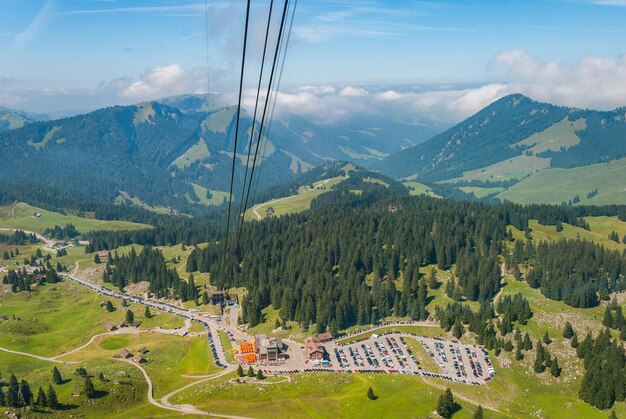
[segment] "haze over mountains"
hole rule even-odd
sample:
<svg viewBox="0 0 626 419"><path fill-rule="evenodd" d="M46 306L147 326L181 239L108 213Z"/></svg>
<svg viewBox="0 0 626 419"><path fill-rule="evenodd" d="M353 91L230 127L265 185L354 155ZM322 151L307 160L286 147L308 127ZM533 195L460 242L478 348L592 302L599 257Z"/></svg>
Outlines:
<svg viewBox="0 0 626 419"><path fill-rule="evenodd" d="M299 175L330 161L349 161L381 172L391 177L416 180L438 188L461 191L479 198L487 196L519 202L624 203L626 198L624 179L626 170L626 109L602 112L561 107L536 102L522 95L510 95L495 102L471 117L444 132L447 125L418 116L408 121L390 115L356 116L328 125L322 125L293 114L280 114L264 132L268 136L262 150L263 162L258 191L294 180ZM203 95L182 95L130 106L117 106L58 120L36 121L45 117L2 108L0 116L0 153L15 157L7 160L0 170L0 180L7 183L34 184L67 190L81 197L149 206L181 209L194 204L219 205L227 195L235 125L236 106L210 107ZM241 183L251 125L251 116L242 111L236 185Z"/></svg>

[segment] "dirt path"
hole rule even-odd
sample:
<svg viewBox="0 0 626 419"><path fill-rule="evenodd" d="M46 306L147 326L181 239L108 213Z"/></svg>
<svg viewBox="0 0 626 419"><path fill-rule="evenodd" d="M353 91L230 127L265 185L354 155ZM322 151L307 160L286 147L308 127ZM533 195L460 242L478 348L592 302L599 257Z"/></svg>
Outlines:
<svg viewBox="0 0 626 419"><path fill-rule="evenodd" d="M190 405L174 406L170 405L168 406L160 403L155 400L153 396L153 383L145 369L140 365L132 361L124 359L112 358L116 361L120 362L124 362L131 365L135 367L141 371L148 385L147 395L150 403L155 406L163 409L181 412L182 413L200 415L206 415L206 413L202 411L196 409Z"/></svg>
<svg viewBox="0 0 626 419"><path fill-rule="evenodd" d="M56 358L49 358L23 352L11 350L6 348L0 347L0 351L3 351L9 353L25 356L45 361L64 364L76 364L79 362L70 362L57 360Z"/></svg>

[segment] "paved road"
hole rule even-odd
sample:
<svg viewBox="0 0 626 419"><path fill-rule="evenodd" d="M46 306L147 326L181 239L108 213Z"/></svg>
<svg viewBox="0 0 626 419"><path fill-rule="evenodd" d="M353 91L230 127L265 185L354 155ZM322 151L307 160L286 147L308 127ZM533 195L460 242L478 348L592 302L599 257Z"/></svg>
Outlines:
<svg viewBox="0 0 626 419"><path fill-rule="evenodd" d="M79 278L72 274L60 273L61 276L73 282L86 287L94 291L112 298L126 300L175 315L203 325L207 329L207 333L211 346L216 348L213 354L216 359L216 364L222 368L235 367L226 360L225 352L225 348L223 348L217 332L219 330L225 330L225 322L201 316L199 311L179 307L171 304L150 299L144 299L140 297L131 296L117 291L110 290L102 286L93 284Z"/></svg>

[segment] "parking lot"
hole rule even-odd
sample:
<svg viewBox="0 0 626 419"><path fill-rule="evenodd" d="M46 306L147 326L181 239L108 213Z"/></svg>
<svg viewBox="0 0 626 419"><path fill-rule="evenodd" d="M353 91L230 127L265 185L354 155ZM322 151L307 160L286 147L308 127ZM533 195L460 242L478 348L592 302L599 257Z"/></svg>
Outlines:
<svg viewBox="0 0 626 419"><path fill-rule="evenodd" d="M306 370L332 370L345 373L396 373L421 375L467 384L483 384L491 380L495 373L487 354L481 347L436 338L400 333L393 333L382 336L374 335L368 338L345 344L339 344L331 342L325 344L329 365L325 366L319 366L307 365ZM428 370L423 367L407 343L408 338L418 342L439 367L437 371Z"/></svg>

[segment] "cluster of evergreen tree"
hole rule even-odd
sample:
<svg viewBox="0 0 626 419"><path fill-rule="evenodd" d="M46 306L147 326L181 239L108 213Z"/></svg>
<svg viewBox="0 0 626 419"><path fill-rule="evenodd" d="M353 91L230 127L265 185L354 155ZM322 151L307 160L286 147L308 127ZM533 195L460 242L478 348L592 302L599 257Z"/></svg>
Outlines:
<svg viewBox="0 0 626 419"><path fill-rule="evenodd" d="M4 250L2 259L5 261L10 260L16 257L17 255L18 257L20 253L18 248L16 248L13 250L5 251Z"/></svg>
<svg viewBox="0 0 626 419"><path fill-rule="evenodd" d="M39 241L34 234L28 234L21 230L17 230L12 234L0 234L0 243L11 245L22 245L38 243Z"/></svg>
<svg viewBox="0 0 626 419"><path fill-rule="evenodd" d="M606 307L603 319L603 324L605 327L617 330L620 332L620 338L626 342L626 321L622 312L622 308L614 298L613 301Z"/></svg>
<svg viewBox="0 0 626 419"><path fill-rule="evenodd" d="M598 306L601 297L607 298L610 293L626 290L626 253L621 254L617 251L608 250L602 246L590 242L578 240L562 240L552 243L542 242L538 245L535 253L534 266L528 273L527 282L532 288L540 288L542 294L551 299L562 301L573 307L586 308Z"/></svg>
<svg viewBox="0 0 626 419"><path fill-rule="evenodd" d="M496 207L473 203L445 203L430 199L383 200L364 207L322 206L316 211L246 225L236 251L226 253L226 264L222 265L223 243L211 243L205 248L192 251L188 259L187 271L210 272L214 285L219 287L244 286L249 292L244 307L244 320L253 324L260 319L260 310L270 305L279 310L281 318L307 325L316 322L320 330L345 327L352 324L366 324L391 315L410 316L416 319L427 318L425 295L426 284L420 285L420 265L435 264L444 269L461 260L460 283L466 298L481 301L491 300L500 284L499 268L496 260L509 223L524 224L524 219L509 212L506 206ZM394 213L388 211L389 205L396 201L401 209ZM396 286L400 280L402 285L399 291Z"/></svg>
<svg viewBox="0 0 626 419"><path fill-rule="evenodd" d="M66 239L71 239L75 238L81 234L81 233L77 231L74 225L69 223L62 227L56 224L54 228L45 228L43 235L46 237L55 239L59 240Z"/></svg>
<svg viewBox="0 0 626 419"><path fill-rule="evenodd" d="M41 282L49 283L51 284L60 282L61 278L54 268L46 269L46 267L42 267L39 269L35 269L32 273L28 273L25 268L14 270L9 270L7 274L3 278L2 283L6 285L11 285L11 292L31 291L31 285L35 282L37 275L45 275Z"/></svg>
<svg viewBox="0 0 626 419"><path fill-rule="evenodd" d="M504 322L512 323L517 322L520 324L525 325L532 316L532 312L528 300L519 292L512 296L507 295L499 299L496 308L497 312L502 316Z"/></svg>
<svg viewBox="0 0 626 419"><path fill-rule="evenodd" d="M533 366L534 371L538 374L542 373L547 370L548 370L553 377L558 378L560 375L562 370L558 363L558 359L555 355L554 359L547 348L543 346L542 342L538 341L536 345L536 357ZM543 344L549 344L546 340L550 340L544 338ZM547 337L547 331L546 334Z"/></svg>
<svg viewBox="0 0 626 419"><path fill-rule="evenodd" d="M168 297L185 301L198 299L198 291L192 276L186 281L181 279L175 269L168 269L161 250L145 246L138 255L132 246L129 254L120 256L116 252L108 258L103 275L103 280L116 286L121 290L130 283L137 283L143 281L149 282L149 290L155 294L157 298Z"/></svg>
<svg viewBox="0 0 626 419"><path fill-rule="evenodd" d="M15 375L12 373L7 384L6 382L7 390L5 394L0 385L0 407L9 407L16 408L32 406L36 408L43 408L48 407L57 410L60 406L54 388L50 385L46 394L40 386L36 395L33 393L28 382L23 379L20 382Z"/></svg>
<svg viewBox="0 0 626 419"><path fill-rule="evenodd" d="M585 372L579 390L579 395L582 400L600 409L608 409L616 402L624 401L626 397L626 358L623 344L616 339L612 339L609 329L603 329L595 340L589 334L577 347L577 355L584 360Z"/></svg>

